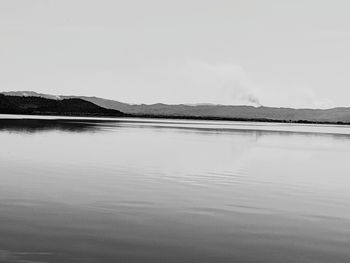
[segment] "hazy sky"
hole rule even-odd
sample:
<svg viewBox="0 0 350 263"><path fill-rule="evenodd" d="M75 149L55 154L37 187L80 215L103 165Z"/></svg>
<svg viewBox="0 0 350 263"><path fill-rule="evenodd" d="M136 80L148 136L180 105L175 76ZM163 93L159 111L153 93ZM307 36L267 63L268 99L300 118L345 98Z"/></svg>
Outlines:
<svg viewBox="0 0 350 263"><path fill-rule="evenodd" d="M17 90L30 90L46 93L70 95L92 95L135 103L203 103L246 104L256 100L268 106L319 107L350 106L350 1L331 0L244 0L240 1L200 0L153 1L83 0L0 0L0 89L4 91Z"/></svg>

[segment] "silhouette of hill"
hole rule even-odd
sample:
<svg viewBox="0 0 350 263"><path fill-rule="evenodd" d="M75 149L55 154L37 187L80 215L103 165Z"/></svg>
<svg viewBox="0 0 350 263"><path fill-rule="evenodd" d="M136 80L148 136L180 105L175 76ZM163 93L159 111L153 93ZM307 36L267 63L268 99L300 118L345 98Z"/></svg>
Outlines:
<svg viewBox="0 0 350 263"><path fill-rule="evenodd" d="M350 107L341 107L329 109L304 109L282 108L259 106L261 107L245 106L213 105L209 104L191 105L182 104L174 105L163 104L161 103L148 105L144 104L129 104L103 98L82 96L60 96L36 93L29 91L16 91L14 92L4 92L2 94L22 96L32 96L48 98L60 101L68 99L81 99L90 102L103 108L116 110L124 113L129 116L140 117L165 118L203 119L222 120L253 121L295 122L308 123L323 123L350 124Z"/></svg>
<svg viewBox="0 0 350 263"><path fill-rule="evenodd" d="M126 115L117 110L103 108L92 103L78 98L58 100L39 97L29 96L25 97L21 96L9 96L0 94L0 113L5 114L28 114L51 115L81 116L124 116Z"/></svg>

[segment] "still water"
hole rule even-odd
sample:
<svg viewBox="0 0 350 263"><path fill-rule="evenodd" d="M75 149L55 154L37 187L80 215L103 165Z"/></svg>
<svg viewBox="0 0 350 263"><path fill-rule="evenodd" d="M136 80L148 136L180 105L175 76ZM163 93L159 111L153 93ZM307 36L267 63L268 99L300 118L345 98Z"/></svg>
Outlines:
<svg viewBox="0 0 350 263"><path fill-rule="evenodd" d="M143 262L350 262L350 127L330 126L174 120L56 118L1 116L0 124L0 262Z"/></svg>

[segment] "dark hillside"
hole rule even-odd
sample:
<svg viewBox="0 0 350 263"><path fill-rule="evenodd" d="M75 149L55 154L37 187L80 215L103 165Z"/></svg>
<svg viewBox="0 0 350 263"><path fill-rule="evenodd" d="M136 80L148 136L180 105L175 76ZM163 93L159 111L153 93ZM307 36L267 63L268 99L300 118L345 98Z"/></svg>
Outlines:
<svg viewBox="0 0 350 263"><path fill-rule="evenodd" d="M124 114L118 110L108 109L98 106L90 102L77 98L72 99L56 100L39 97L37 97L5 96L7 95L0 94L0 113L5 114L28 114L51 115L81 116L124 116Z"/></svg>

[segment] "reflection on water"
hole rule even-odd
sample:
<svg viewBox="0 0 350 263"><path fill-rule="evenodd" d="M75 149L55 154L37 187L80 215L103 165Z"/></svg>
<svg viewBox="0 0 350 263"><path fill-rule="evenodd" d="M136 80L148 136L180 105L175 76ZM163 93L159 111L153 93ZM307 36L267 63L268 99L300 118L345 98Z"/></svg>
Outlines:
<svg viewBox="0 0 350 263"><path fill-rule="evenodd" d="M95 125L102 122L92 121L88 122L84 121L69 120L59 120L55 119L51 120L40 119L42 120L34 119L4 119L0 121L0 131L14 132L23 133L30 133L52 131L81 132L92 132L98 130L99 126Z"/></svg>
<svg viewBox="0 0 350 263"><path fill-rule="evenodd" d="M347 163L350 158L350 135L349 127L301 125L162 120L43 118L14 118L10 116L0 120L0 262L348 262L350 258L350 213L349 209L350 197Z"/></svg>

